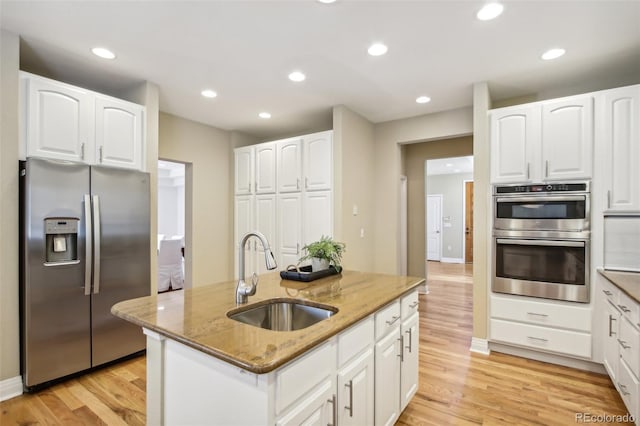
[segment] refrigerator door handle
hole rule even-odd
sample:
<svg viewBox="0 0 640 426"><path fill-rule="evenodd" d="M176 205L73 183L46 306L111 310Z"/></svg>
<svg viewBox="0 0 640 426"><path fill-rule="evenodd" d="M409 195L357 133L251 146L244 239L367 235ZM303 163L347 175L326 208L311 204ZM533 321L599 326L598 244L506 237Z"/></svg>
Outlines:
<svg viewBox="0 0 640 426"><path fill-rule="evenodd" d="M93 195L93 200L92 204L93 208L93 229L94 247L93 266L94 288L93 290L94 294L98 294L100 290L100 256L101 236L100 227L101 229L100 212L100 204L98 195Z"/></svg>
<svg viewBox="0 0 640 426"><path fill-rule="evenodd" d="M91 291L91 277L92 255L92 224L91 201L90 194L85 194L84 197L85 229L85 268L84 291L84 295L90 295Z"/></svg>

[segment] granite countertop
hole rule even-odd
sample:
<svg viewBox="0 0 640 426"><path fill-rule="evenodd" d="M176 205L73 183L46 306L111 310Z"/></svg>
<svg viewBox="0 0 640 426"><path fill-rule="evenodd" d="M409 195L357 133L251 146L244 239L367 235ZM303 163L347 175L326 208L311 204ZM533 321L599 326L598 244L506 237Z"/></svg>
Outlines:
<svg viewBox="0 0 640 426"><path fill-rule="evenodd" d="M636 272L627 272L598 269L599 273L610 281L638 303L640 303L640 273Z"/></svg>
<svg viewBox="0 0 640 426"><path fill-rule="evenodd" d="M333 336L423 283L424 278L344 271L341 275L330 276L310 283L282 280L277 272L261 275L256 294L249 297L249 304L236 306L235 297L236 280L124 301L113 306L111 312L117 316L249 371L260 374L270 372ZM338 309L336 314L305 329L285 332L272 331L238 322L227 317L228 312L268 299L275 298L300 299L312 303L329 305Z"/></svg>

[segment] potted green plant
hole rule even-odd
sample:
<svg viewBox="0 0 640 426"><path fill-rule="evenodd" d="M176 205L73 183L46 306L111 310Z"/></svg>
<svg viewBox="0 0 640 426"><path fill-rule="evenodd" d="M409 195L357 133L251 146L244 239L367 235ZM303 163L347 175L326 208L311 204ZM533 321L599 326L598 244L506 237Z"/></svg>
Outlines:
<svg viewBox="0 0 640 426"><path fill-rule="evenodd" d="M330 236L322 236L320 240L311 243L303 247L303 249L307 254L300 259L301 262L306 260L311 259L312 263L312 271L327 269L332 263L339 272L341 269L341 259L346 247L344 243L334 241Z"/></svg>

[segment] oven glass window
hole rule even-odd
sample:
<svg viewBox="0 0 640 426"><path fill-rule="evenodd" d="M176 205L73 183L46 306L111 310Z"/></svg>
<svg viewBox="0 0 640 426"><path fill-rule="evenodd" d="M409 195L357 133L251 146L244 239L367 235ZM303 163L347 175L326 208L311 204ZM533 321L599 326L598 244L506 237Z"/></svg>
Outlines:
<svg viewBox="0 0 640 426"><path fill-rule="evenodd" d="M496 249L496 277L507 278L521 280L546 282L575 285L585 285L585 247L504 244L498 243Z"/></svg>
<svg viewBox="0 0 640 426"><path fill-rule="evenodd" d="M506 219L585 219L585 200L569 201L563 201L520 202L516 201L509 202L503 201L497 203L497 210L496 212L497 218Z"/></svg>

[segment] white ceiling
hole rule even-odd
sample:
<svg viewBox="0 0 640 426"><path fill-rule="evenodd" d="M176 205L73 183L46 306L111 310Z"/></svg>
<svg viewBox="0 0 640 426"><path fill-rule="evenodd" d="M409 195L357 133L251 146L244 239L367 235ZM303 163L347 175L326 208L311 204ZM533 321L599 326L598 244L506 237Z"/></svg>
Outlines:
<svg viewBox="0 0 640 426"><path fill-rule="evenodd" d="M493 99L504 99L533 93L570 91L574 87L586 85L595 89L640 82L640 1L504 1L505 13L494 21L478 21L475 16L483 1L376 1L340 0L327 6L314 0L266 1L14 1L0 0L0 26L22 36L22 68L112 94L146 79L160 86L160 110L223 129L243 131L261 139L332 128L331 106L343 104L375 123L472 105L472 83L488 80ZM94 57L89 50L96 45L110 48L118 55L115 61L106 61ZM567 49L567 55L554 61L541 61L540 56L546 49L557 46ZM379 40L390 46L387 55L373 58L366 53L369 44ZM308 79L300 84L289 81L286 76L296 68L306 73ZM217 91L219 97L207 100L199 94L205 87ZM431 96L431 103L420 105L414 102L418 95ZM271 120L258 119L257 114L263 110L272 113Z"/></svg>
<svg viewBox="0 0 640 426"><path fill-rule="evenodd" d="M426 175L430 176L448 174L460 174L473 173L473 156L467 156L463 157L453 157L449 158L426 160Z"/></svg>

